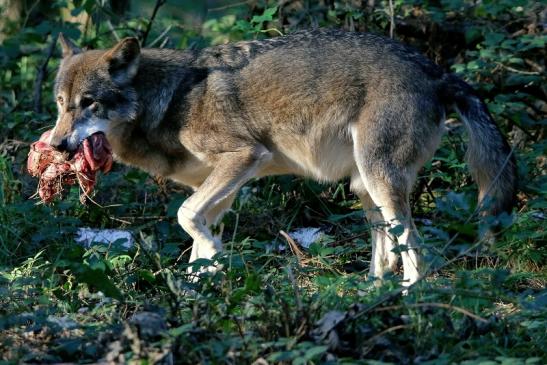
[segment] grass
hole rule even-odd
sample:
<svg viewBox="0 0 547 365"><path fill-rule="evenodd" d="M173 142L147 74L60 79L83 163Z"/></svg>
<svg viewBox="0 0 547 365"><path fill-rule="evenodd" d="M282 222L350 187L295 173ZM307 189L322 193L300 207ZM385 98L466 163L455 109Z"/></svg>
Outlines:
<svg viewBox="0 0 547 365"><path fill-rule="evenodd" d="M50 206L37 205L13 192L24 187L4 162L0 244L0 352L3 363L32 362L92 362L102 359L147 363L280 363L303 364L321 363L540 364L547 360L546 276L542 266L545 258L543 219L538 210L527 209L517 214L514 222L503 231L493 251L469 250L476 237L476 220L465 223L473 210L471 188L465 186L460 193L447 193L441 183L432 193L438 203L433 210L429 194L418 194L414 205L433 271L405 295L401 295L400 276L396 274L379 287L366 277L371 252L367 226L358 202L344 184L325 186L291 176L252 182L244 189L225 221L226 252L215 258L224 268L195 283L186 273L190 239L176 224L176 208L186 193L165 181L158 184L141 172L120 167L100 180L96 200L104 206L81 206L74 188L65 200ZM83 248L74 242L73 233L81 226L131 229L137 241L135 249L125 250L117 243ZM319 224L326 234L321 241L295 255L279 231ZM432 179L435 162L443 159L444 146L438 157L423 173L421 179ZM442 246L457 232L461 234L443 251ZM206 265L210 262L201 260L195 265Z"/></svg>
<svg viewBox="0 0 547 365"><path fill-rule="evenodd" d="M371 250L367 224L358 201L349 191L347 182L326 186L289 175L247 183L224 221L225 252L214 259L224 268L196 282L186 273L191 240L176 222L176 210L188 195L186 190L133 169L116 166L110 174L100 177L94 204L80 205L76 188L51 206L37 205L32 198L37 183L24 173L29 141L35 141L56 113L53 101L53 71L43 82L45 113L34 113L32 92L49 38L60 30L91 47L104 48L114 44L106 19L124 28L119 36L136 36L146 13L128 14L120 22L103 9L104 2L68 2L76 12L94 13L93 27L82 36L78 24L65 21L56 10L26 17L30 23L11 35L0 47L0 287L0 364L32 363L249 364L547 364L547 280L545 138L545 75L543 65L546 39L537 2L470 1L429 2L395 2L396 38L416 47L475 86L516 151L519 173L518 205L513 216L505 216L495 245L477 243L479 229L475 209L476 191L463 162L465 144L454 122L434 158L420 173L412 199L412 210L424 242L424 252L431 267L430 273L403 296L398 272L378 288L367 276ZM292 6L290 1L276 11L266 9L271 2L259 2L234 14L211 13L201 30L165 15L157 17L152 39L170 26L169 47L197 47L230 40L261 38L273 24L285 33L318 25L351 28L387 34L387 2L376 2L374 9L334 1L331 6ZM79 227L129 229L137 244L128 251L120 243L86 248L75 243L74 234ZM306 249L291 247L282 233L301 227L320 227L325 234L322 240ZM49 64L50 72L59 64L55 56ZM194 265L210 264L203 259Z"/></svg>

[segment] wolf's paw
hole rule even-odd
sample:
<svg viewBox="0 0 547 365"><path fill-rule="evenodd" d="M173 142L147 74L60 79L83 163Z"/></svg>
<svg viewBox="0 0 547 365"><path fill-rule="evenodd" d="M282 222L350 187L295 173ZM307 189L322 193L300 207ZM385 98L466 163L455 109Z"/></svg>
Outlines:
<svg viewBox="0 0 547 365"><path fill-rule="evenodd" d="M189 280L192 282L198 282L201 278L209 275L214 274L223 269L223 265L220 264L216 262L215 262L211 265L207 265L201 266L197 269L193 266L191 266L187 268L187 272L189 275Z"/></svg>
<svg viewBox="0 0 547 365"><path fill-rule="evenodd" d="M385 282L382 278L373 277L374 281L373 280L374 287L379 288L383 286Z"/></svg>

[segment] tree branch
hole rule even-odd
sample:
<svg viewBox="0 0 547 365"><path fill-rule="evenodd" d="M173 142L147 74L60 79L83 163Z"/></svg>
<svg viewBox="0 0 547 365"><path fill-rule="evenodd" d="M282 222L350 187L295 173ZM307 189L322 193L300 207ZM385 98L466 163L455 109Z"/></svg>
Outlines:
<svg viewBox="0 0 547 365"><path fill-rule="evenodd" d="M394 13L394 9L393 0L389 0L389 7L390 25L390 38L393 39L394 37L395 24Z"/></svg>
<svg viewBox="0 0 547 365"><path fill-rule="evenodd" d="M143 48L146 44L146 41L150 32L153 23L158 11L160 7L166 3L166 0L157 0L150 19L147 25L147 27L143 35L142 40L142 44Z"/></svg>
<svg viewBox="0 0 547 365"><path fill-rule="evenodd" d="M42 113L42 86L44 79L46 79L48 71L47 68L49 61L52 57L56 42L57 38L52 36L51 42L46 51L46 57L44 61L38 69L37 76L34 85L34 112L38 113Z"/></svg>

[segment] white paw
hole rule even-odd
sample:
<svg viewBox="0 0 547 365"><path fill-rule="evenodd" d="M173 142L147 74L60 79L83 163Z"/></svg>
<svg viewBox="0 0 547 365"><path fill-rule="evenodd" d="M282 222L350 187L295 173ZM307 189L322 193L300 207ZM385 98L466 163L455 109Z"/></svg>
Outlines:
<svg viewBox="0 0 547 365"><path fill-rule="evenodd" d="M200 266L197 268L194 266L190 266L187 268L187 272L189 275L189 281L194 282L198 282L202 276L207 276L205 275L213 274L221 270L222 270L223 266L220 264L216 262L215 262L211 265L206 265ZM192 264L191 262L190 265Z"/></svg>

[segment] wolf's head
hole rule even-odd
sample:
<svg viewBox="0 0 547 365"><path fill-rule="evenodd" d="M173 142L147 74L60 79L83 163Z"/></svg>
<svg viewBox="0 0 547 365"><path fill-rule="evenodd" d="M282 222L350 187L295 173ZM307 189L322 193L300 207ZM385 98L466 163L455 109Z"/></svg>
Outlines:
<svg viewBox="0 0 547 365"><path fill-rule="evenodd" d="M58 118L49 142L53 146L61 150L74 151L83 140L93 134L99 132L106 133L107 139L110 132L122 124L133 121L137 114L137 98L132 82L138 71L140 54L140 47L136 38L125 38L109 50L93 50L84 52L60 34L59 41L62 47L63 58L58 71L55 83L54 94L58 108Z"/></svg>

